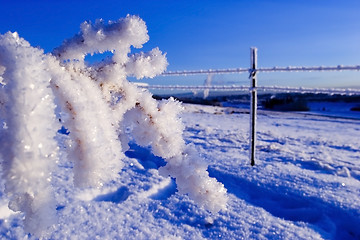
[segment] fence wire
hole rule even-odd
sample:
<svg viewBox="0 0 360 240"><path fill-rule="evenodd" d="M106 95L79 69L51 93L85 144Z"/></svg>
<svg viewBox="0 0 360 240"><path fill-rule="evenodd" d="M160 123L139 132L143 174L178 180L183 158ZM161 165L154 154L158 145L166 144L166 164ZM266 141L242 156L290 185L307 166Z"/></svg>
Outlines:
<svg viewBox="0 0 360 240"><path fill-rule="evenodd" d="M309 88L301 87L265 86L260 86L256 88L258 91L269 92L288 92L305 93L326 94L335 95L333 94L346 95L360 95L360 89L349 88L345 89L339 88ZM248 91L252 89L248 86L242 85L144 85L143 88L157 90L168 90L172 91L176 90L193 91L203 91L207 90L212 91L235 91L233 92L240 91Z"/></svg>
<svg viewBox="0 0 360 240"><path fill-rule="evenodd" d="M165 72L160 76L181 76L198 75L221 74L247 73L251 74L255 72L258 73L262 72L266 73L277 72L311 72L334 71L360 71L360 65L349 65L347 66L341 65L335 66L297 66L277 67L279 66L271 67L263 67L255 69L249 68L238 68L220 69L198 70L171 71ZM349 95L360 95L360 89L350 88L345 89L343 88L310 88L300 87L278 86L260 86L255 89L261 91L284 92L309 93L327 94L334 95L332 94ZM144 85L143 88L158 90L171 90L206 91L248 91L252 89L248 86L240 85Z"/></svg>
<svg viewBox="0 0 360 240"><path fill-rule="evenodd" d="M347 66L341 65L333 66L328 67L324 66L298 66L276 67L278 66L272 67L268 67L258 68L254 71L259 72L303 72L326 71L360 71L360 65L351 65ZM247 68L230 68L228 69L220 69L198 70L194 70L172 71L168 71L161 74L161 76L184 76L190 75L213 74L221 74L244 73L249 73L253 71L253 69Z"/></svg>

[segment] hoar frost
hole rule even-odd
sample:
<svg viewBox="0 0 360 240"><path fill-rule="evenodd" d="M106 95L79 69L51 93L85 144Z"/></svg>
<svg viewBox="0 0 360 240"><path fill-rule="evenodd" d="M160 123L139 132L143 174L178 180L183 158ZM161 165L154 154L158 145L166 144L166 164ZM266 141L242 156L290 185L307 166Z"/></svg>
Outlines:
<svg viewBox="0 0 360 240"><path fill-rule="evenodd" d="M21 211L25 213L24 225L27 231L38 236L43 235L49 227L56 223L55 201L51 187L51 173L56 165L58 146L54 139L57 131L60 127L56 115L60 116L62 124L69 129L72 146L68 148L68 159L74 162L74 185L80 187L100 187L106 182L117 177L123 165L124 151L128 150L129 132L138 145L150 146L154 154L165 159L168 163L159 170L162 175L174 177L180 193L188 194L198 205L204 207L214 213L226 208L227 197L224 185L209 177L206 161L199 157L192 145L186 145L182 137L184 127L179 117L182 108L181 104L173 99L156 101L149 92L129 82L126 76L133 76L139 79L145 77L153 77L165 71L167 64L166 56L157 47L146 53L130 54L131 47L140 48L149 40L145 23L139 17L129 16L114 22L105 23L102 19L94 23L84 22L79 33L67 40L50 54L45 54L14 33L9 32L0 36L0 111L3 128L1 130L1 153L2 175L5 180L5 191L11 199L9 206L13 211ZM109 51L113 53L112 57L89 66L84 60L86 55L105 52Z"/></svg>
<svg viewBox="0 0 360 240"><path fill-rule="evenodd" d="M46 69L48 68L45 56L42 51L31 47L28 42L22 39L15 33L8 33L0 37L0 64L4 69L2 74L3 82L1 89L1 118L5 127L1 130L1 142L0 146L2 158L2 174L6 181L5 186L5 191L11 198L9 209L25 212L26 216L24 225L26 230L38 235L41 233L41 227L46 228L55 222L55 203L50 183L51 174L57 158L57 144L54 138L59 125L54 112L55 107L53 94L49 86L51 75Z"/></svg>

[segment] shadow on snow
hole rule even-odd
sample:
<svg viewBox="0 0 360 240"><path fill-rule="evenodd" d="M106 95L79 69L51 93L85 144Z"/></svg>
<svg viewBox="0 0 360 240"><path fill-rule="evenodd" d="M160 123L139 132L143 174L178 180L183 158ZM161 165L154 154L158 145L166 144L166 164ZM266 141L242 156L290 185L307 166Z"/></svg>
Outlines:
<svg viewBox="0 0 360 240"><path fill-rule="evenodd" d="M166 165L166 163L164 159L153 154L152 155L151 149L146 147L142 147L134 143L129 143L130 148L129 150L125 152L125 155L130 158L134 158L137 159L140 164L146 169L157 169L161 167Z"/></svg>
<svg viewBox="0 0 360 240"><path fill-rule="evenodd" d="M120 203L126 201L127 199L131 194L131 193L127 187L123 186L122 186L114 192L112 192L105 194L97 196L94 200L97 201L103 201L107 202Z"/></svg>
<svg viewBox="0 0 360 240"><path fill-rule="evenodd" d="M289 191L286 187L278 187L267 185L262 185L237 176L220 171L209 167L209 172L211 177L215 177L218 181L222 182L228 190L228 192L233 194L237 197L245 200L251 204L260 207L275 216L289 221L304 222L313 225L316 230L326 238L330 237L336 239L360 239L360 218L358 217L359 211L352 209L347 209L324 201L320 198L303 196L300 192L298 193Z"/></svg>

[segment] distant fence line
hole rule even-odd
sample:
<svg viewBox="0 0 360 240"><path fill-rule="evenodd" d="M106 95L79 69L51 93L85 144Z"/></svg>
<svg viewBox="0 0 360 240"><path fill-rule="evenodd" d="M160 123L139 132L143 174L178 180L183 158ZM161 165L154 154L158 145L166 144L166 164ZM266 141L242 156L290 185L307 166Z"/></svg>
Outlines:
<svg viewBox="0 0 360 240"><path fill-rule="evenodd" d="M211 85L207 84L198 86L164 85L142 85L142 87L150 89L187 90L198 91L202 90L225 91L244 91L246 90L250 92L250 132L249 145L250 161L252 166L255 165L256 137L257 102L257 90L270 91L297 92L302 93L319 93L332 94L353 95L360 94L360 89L349 89L327 88L310 88L298 87L265 86L259 87L257 85L257 72L305 72L340 71L360 71L360 65L346 66L341 65L328 67L326 66L317 66L313 67L299 66L260 68L257 67L257 48L253 47L250 50L250 68L217 69L201 70L195 70L173 71L164 72L161 76L176 76L199 75L225 74L238 73L249 73L250 86L229 85L220 86L218 85Z"/></svg>
<svg viewBox="0 0 360 240"><path fill-rule="evenodd" d="M360 65L347 66L340 65L336 66L332 66L328 67L322 66L315 66L311 67L303 66L297 66L279 67L257 68L255 72L301 72L324 71L343 71L349 70L353 71L355 70L360 71ZM253 69L247 68L232 68L228 69L220 69L198 70L194 70L172 71L168 71L161 74L163 76L180 76L192 75L215 74L221 74L244 73L249 72Z"/></svg>
<svg viewBox="0 0 360 240"><path fill-rule="evenodd" d="M338 88L316 88L294 87L270 86L261 86L256 88L259 91L263 91L286 92L307 93L324 94L328 94L333 95L331 94L350 95L360 95L360 89L354 89L350 88L346 89ZM146 85L140 86L147 89L166 90L179 90L200 91L210 90L213 91L249 91L251 88L245 85Z"/></svg>

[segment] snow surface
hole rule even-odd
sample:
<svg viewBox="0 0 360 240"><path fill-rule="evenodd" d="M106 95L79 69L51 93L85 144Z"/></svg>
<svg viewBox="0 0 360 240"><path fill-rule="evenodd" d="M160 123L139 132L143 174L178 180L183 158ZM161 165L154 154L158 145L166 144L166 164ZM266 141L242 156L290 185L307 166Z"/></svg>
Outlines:
<svg viewBox="0 0 360 240"><path fill-rule="evenodd" d="M225 108L196 105L186 105L181 118L185 124L184 139L188 144L192 144L209 165L208 170L211 176L224 184L229 194L228 208L215 215L197 206L187 195L178 194L174 180L160 175L158 169L166 164L164 160L153 155L150 150L132 143L123 161L125 166L121 171L118 178L105 184L102 189L88 189L80 190L73 186L73 166L66 158L64 149L69 136L58 132L57 139L60 144L60 158L53 176L52 184L58 204L57 209L59 224L52 226L52 233L44 238L55 239L360 239L360 207L360 121L356 120L295 113L284 113L265 111L259 111L258 122L257 160L255 166L251 168L248 156L248 142L249 114L230 114L229 109ZM11 212L7 207L8 198L2 189L0 193L0 236L4 239L37 239L24 232L23 221L24 214Z"/></svg>

